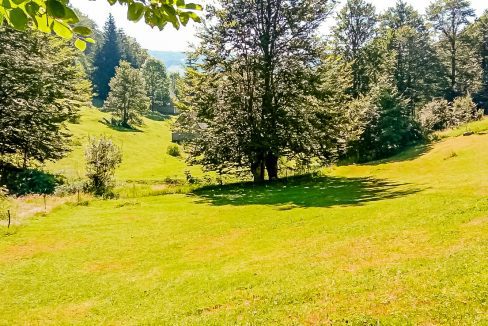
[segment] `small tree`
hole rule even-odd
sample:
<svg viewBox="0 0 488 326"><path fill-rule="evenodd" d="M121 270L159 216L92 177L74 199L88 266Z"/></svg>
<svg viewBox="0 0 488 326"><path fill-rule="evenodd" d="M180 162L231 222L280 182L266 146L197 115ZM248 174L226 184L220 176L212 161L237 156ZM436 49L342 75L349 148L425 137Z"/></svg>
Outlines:
<svg viewBox="0 0 488 326"><path fill-rule="evenodd" d="M146 94L145 83L142 73L138 70L131 67L129 63L125 61L121 61L119 67L116 68L116 73L110 82L110 93L104 105L104 109L112 113L115 119L119 120L120 124L125 127L130 127L131 124L138 125L142 123L141 115L148 110L149 100Z"/></svg>
<svg viewBox="0 0 488 326"><path fill-rule="evenodd" d="M151 111L155 111L159 107L165 106L170 100L169 89L169 82L167 74L165 65L160 61L153 58L147 59L142 68L142 72L145 80L147 94L150 100L150 107Z"/></svg>
<svg viewBox="0 0 488 326"><path fill-rule="evenodd" d="M86 166L86 175L88 179L88 190L99 196L105 196L110 194L114 186L114 175L116 167L122 162L122 154L120 148L112 142L112 140L103 137L99 139L91 138L85 152Z"/></svg>

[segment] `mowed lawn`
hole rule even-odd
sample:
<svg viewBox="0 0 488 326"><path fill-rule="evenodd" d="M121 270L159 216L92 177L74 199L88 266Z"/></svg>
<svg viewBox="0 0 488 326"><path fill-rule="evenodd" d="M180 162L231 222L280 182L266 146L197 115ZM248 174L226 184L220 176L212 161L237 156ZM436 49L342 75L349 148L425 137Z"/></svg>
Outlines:
<svg viewBox="0 0 488 326"><path fill-rule="evenodd" d="M123 157L121 166L117 169L116 176L119 181L141 182L154 182L161 181L168 177L171 178L184 179L184 171L189 170L192 174L201 175L201 169L196 167L187 167L184 158L171 157L166 151L171 142L171 116L156 116L155 119L144 118L142 126L136 127L136 130L124 129L114 129L107 124L110 119L110 114L101 112L97 109L87 108L81 111L80 124L69 124L69 130L73 135L72 147L73 151L65 158L55 163L48 164L47 168L52 172L62 174L72 179L84 177L85 171L84 151L90 137L98 138L103 136L111 139L122 149Z"/></svg>
<svg viewBox="0 0 488 326"><path fill-rule="evenodd" d="M0 319L2 324L125 324L212 325L243 324L260 325L281 324L488 325L488 134L445 138L432 146L415 148L392 159L373 164L344 166L324 170L323 174L314 178L293 179L266 186L231 186L198 190L193 193L91 201L86 206L64 205L45 216L38 216L0 236ZM125 165L118 175L140 180L157 169ZM476 126L488 130L488 119ZM141 143L141 157L145 149Z"/></svg>

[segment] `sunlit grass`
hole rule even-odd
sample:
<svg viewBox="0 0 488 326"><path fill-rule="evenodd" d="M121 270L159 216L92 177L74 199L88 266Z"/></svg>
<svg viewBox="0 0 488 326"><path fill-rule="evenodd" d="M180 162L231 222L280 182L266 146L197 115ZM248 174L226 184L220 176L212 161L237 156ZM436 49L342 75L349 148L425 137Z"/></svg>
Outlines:
<svg viewBox="0 0 488 326"><path fill-rule="evenodd" d="M295 178L262 186L247 184L184 190L182 194L174 194L157 183L127 184L118 200L89 200L88 205L66 204L45 216L38 216L25 224L15 226L0 238L0 324L183 324L206 325L239 324L263 325L278 324L319 324L452 325L487 325L488 271L488 134L444 139L425 148L413 149L390 159L365 165L351 165L327 169L326 173L309 178ZM118 175L128 180L143 179L151 180L153 171L164 171L164 166L147 162L160 154L145 159L148 166L140 171L126 164ZM90 128L83 123L78 128Z"/></svg>

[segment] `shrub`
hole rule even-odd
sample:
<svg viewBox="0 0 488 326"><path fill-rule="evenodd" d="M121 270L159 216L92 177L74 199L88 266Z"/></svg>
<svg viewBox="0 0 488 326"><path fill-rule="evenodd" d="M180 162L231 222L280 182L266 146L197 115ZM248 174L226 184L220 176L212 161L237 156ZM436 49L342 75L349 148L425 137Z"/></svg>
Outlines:
<svg viewBox="0 0 488 326"><path fill-rule="evenodd" d="M180 150L178 145L174 144L172 144L168 146L167 150L167 154L174 157L178 157L181 156Z"/></svg>
<svg viewBox="0 0 488 326"><path fill-rule="evenodd" d="M469 95L462 97L458 97L451 103L448 102L442 99L436 99L426 104L419 112L419 120L423 128L428 132L441 130L454 127L467 122L478 120L482 117L482 110L478 110L475 103L474 103Z"/></svg>
<svg viewBox="0 0 488 326"><path fill-rule="evenodd" d="M419 112L419 120L422 126L425 130L430 131L441 130L446 128L451 124L450 111L450 106L447 100L441 99L436 99L426 104Z"/></svg>
<svg viewBox="0 0 488 326"><path fill-rule="evenodd" d="M4 168L2 172L1 183L8 189L10 193L16 195L39 194L52 194L57 186L63 184L63 180L62 176L48 173L40 170L32 169L22 169L14 167Z"/></svg>
<svg viewBox="0 0 488 326"><path fill-rule="evenodd" d="M476 104L475 104L472 99L469 95L462 97L458 97L453 101L452 106L452 126L455 126L469 122L474 121L481 119L483 115L483 111L478 109Z"/></svg>
<svg viewBox="0 0 488 326"><path fill-rule="evenodd" d="M115 184L114 176L116 167L122 162L122 156L120 148L112 142L112 140L103 137L99 139L90 139L90 140L85 152L86 166L86 175L88 179L87 190L98 196L108 197L114 193L112 191Z"/></svg>

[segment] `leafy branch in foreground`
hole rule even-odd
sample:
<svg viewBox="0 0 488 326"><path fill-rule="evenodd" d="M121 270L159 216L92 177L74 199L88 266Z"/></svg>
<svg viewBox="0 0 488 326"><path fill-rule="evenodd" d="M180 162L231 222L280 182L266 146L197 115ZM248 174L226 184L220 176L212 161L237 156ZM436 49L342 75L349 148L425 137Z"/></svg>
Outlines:
<svg viewBox="0 0 488 326"><path fill-rule="evenodd" d="M92 32L90 28L79 25L80 20L77 14L70 6L69 0L0 0L0 26L4 23L18 30L25 30L29 28L35 29L47 33L54 33L62 38L69 39L75 38L75 46L82 51L86 48L86 42L93 43L93 39L89 37ZM202 10L202 6L194 3L185 3L185 0L153 0L149 2L144 1L124 0L107 0L110 5L118 4L127 6L127 16L128 20L136 22L144 18L145 23L152 27L156 27L161 30L169 23L178 30L181 25L186 26L190 20L201 22L197 12Z"/></svg>

